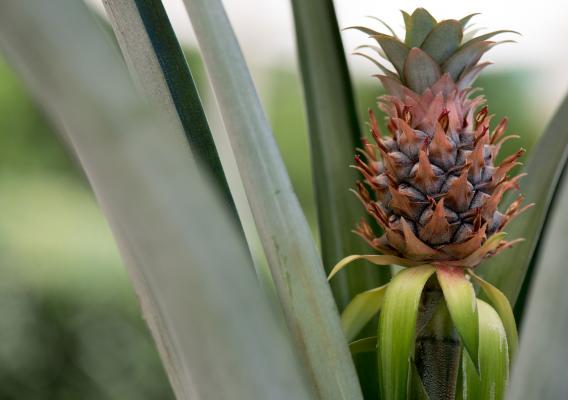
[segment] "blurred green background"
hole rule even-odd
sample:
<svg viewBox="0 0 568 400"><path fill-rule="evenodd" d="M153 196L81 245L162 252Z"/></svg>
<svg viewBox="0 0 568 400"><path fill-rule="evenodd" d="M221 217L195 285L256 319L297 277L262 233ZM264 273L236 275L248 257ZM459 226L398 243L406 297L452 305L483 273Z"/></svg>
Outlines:
<svg viewBox="0 0 568 400"><path fill-rule="evenodd" d="M5 63L0 59L0 255L2 275L0 279L0 399L169 399L173 397L159 359L138 308L136 299L108 228L83 176L33 102ZM296 70L291 66L265 69L259 89L297 192L310 220L315 221L306 126L300 85ZM511 131L521 135L523 146L530 150L545 124L529 91L536 73L512 70L498 73L487 72L479 82L496 117L509 115ZM356 77L356 90L362 119L369 106L373 107L380 88L372 77ZM201 63L196 53L188 50L189 60L206 102L212 102Z"/></svg>

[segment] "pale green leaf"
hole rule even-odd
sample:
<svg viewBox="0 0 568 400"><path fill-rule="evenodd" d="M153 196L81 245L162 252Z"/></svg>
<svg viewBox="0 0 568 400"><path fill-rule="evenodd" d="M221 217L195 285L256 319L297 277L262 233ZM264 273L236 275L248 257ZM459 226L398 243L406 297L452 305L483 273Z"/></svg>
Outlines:
<svg viewBox="0 0 568 400"><path fill-rule="evenodd" d="M188 150L186 138L177 131L171 130L167 122L138 95L117 52L83 3L75 0L51 0L47 2L20 0L3 3L0 15L0 49L49 116L65 135L87 176L99 203L109 222L164 363L177 399L311 399L311 390L307 385L288 334L282 329L257 282L247 251L224 207L209 184L201 178ZM234 368L245 363L248 368Z"/></svg>
<svg viewBox="0 0 568 400"><path fill-rule="evenodd" d="M355 296L355 298L348 305L343 312L341 316L341 324L347 341L352 341L361 330L380 310L387 285L363 292Z"/></svg>
<svg viewBox="0 0 568 400"><path fill-rule="evenodd" d="M459 77L465 69L471 67L477 63L485 52L495 45L495 43L482 41L483 42L475 42L465 45L451 56L448 60L446 60L442 66L442 71L450 74L454 81L457 81Z"/></svg>
<svg viewBox="0 0 568 400"><path fill-rule="evenodd" d="M475 37L474 37L464 44L464 45L468 45L477 42L485 41L497 35L507 33L512 33L518 35L520 35L520 33L516 31L510 30L500 30L491 32Z"/></svg>
<svg viewBox="0 0 568 400"><path fill-rule="evenodd" d="M414 345L418 307L423 288L430 276L435 272L435 267L428 265L405 269L398 273L389 284L386 291L379 319L378 338L378 355L380 382L382 395L385 400L406 400L407 393L411 359L414 353Z"/></svg>
<svg viewBox="0 0 568 400"><path fill-rule="evenodd" d="M459 21L463 29L465 29L470 21L474 16L479 15L479 13L474 13L467 15L467 16L460 19Z"/></svg>
<svg viewBox="0 0 568 400"><path fill-rule="evenodd" d="M436 25L436 21L428 11L423 8L417 8L408 19L405 16L406 32L405 43L409 48L420 47L428 35Z"/></svg>
<svg viewBox="0 0 568 400"><path fill-rule="evenodd" d="M409 51L404 67L404 78L407 86L415 92L422 95L426 89L430 88L438 81L441 76L440 66L425 52L418 48L414 48Z"/></svg>
<svg viewBox="0 0 568 400"><path fill-rule="evenodd" d="M378 43L381 47L385 53L388 59L393 65L400 76L403 76L404 66L407 56L410 50L405 44L401 42L397 39L383 34L379 34L377 35L373 35L373 37Z"/></svg>
<svg viewBox="0 0 568 400"><path fill-rule="evenodd" d="M476 296L474 289L470 281L466 279L463 268L455 267L447 267L439 266L436 270L439 283L442 289L447 306L453 323L464 344L466 349L472 360L478 361L479 326Z"/></svg>
<svg viewBox="0 0 568 400"><path fill-rule="evenodd" d="M376 265L383 266L388 266L392 264L401 266L406 267L411 267L420 265L423 263L415 261L402 258L396 256L388 255L351 255L344 258L332 268L331 272L329 273L328 280L331 280L336 274L347 266L351 263L357 260L365 260L370 262Z"/></svg>
<svg viewBox="0 0 568 400"><path fill-rule="evenodd" d="M459 22L454 20L446 20L438 24L429 34L420 48L427 53L436 63L440 64L447 60L458 48L462 42L463 31Z"/></svg>
<svg viewBox="0 0 568 400"><path fill-rule="evenodd" d="M506 296L499 290L488 282L484 280L473 272L472 270L469 270L469 275L478 283L488 299L490 303L499 315L503 323L507 336L509 355L509 359L512 360L514 355L515 355L518 344L518 335L515 320L511 306Z"/></svg>
<svg viewBox="0 0 568 400"><path fill-rule="evenodd" d="M509 361L505 329L497 312L490 305L478 299L479 327L479 362L480 374L478 375L474 364L466 351L462 355L462 375L463 379L462 396L463 400L500 400L504 399L509 377Z"/></svg>
<svg viewBox="0 0 568 400"><path fill-rule="evenodd" d="M338 312L325 276L324 269L308 224L295 194L266 116L263 111L250 74L231 25L220 0L184 0L185 4L197 38L229 138L263 247L265 251L287 322L292 335L301 351L297 352L308 370L319 397L332 398L340 394L354 400L361 399L361 391L351 356L342 332Z"/></svg>

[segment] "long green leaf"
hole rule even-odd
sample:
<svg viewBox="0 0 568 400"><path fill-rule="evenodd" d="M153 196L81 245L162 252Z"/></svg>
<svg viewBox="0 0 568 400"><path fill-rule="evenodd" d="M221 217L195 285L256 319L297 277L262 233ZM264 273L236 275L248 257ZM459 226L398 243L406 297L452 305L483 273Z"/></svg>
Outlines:
<svg viewBox="0 0 568 400"><path fill-rule="evenodd" d="M360 139L363 134L359 125L353 91L332 0L292 0L298 52L309 126L310 147L322 254L324 266L328 272L343 257L364 252L369 247L351 231L353 224L366 214L355 196L348 190L359 178L353 169L347 167L352 163L356 147L360 146ZM336 278L332 283L333 294L340 309L344 308L357 293L386 283L390 276L389 270L379 270L366 264L360 268L347 271Z"/></svg>
<svg viewBox="0 0 568 400"><path fill-rule="evenodd" d="M490 305L478 299L479 325L479 360L480 374L478 375L476 368L468 354L464 352L462 356L463 376L463 383L462 396L463 400L500 400L504 398L509 376L509 362L505 329L497 312Z"/></svg>
<svg viewBox="0 0 568 400"><path fill-rule="evenodd" d="M232 199L197 89L182 50L178 42L161 0L102 0L127 64L136 81L150 99L162 109L171 125L171 129L179 130L186 135L192 151L216 180L226 197L229 204L233 205Z"/></svg>
<svg viewBox="0 0 568 400"><path fill-rule="evenodd" d="M357 295L353 300L345 309L341 316L341 320L342 328L345 334L347 341L351 341L361 330L380 310L387 285L363 292Z"/></svg>
<svg viewBox="0 0 568 400"><path fill-rule="evenodd" d="M351 357L342 332L337 309L324 273L323 267L308 225L292 186L237 41L220 0L186 0L185 3L197 37L242 178L253 215L272 272L287 321L305 365L309 368L313 383L322 398L330 399L342 396L355 400L361 398L361 392Z"/></svg>
<svg viewBox="0 0 568 400"><path fill-rule="evenodd" d="M423 288L429 278L434 273L435 268L429 265L405 269L398 273L389 284L384 298L379 320L378 338L379 368L381 390L384 400L406 400L411 358L413 355L418 307Z"/></svg>
<svg viewBox="0 0 568 400"><path fill-rule="evenodd" d="M510 391L507 398L512 400L553 399L564 399L568 390L568 380L565 373L568 356L568 347L566 343L566 332L568 332L568 290L566 290L566 279L568 252L566 241L568 234L568 215L565 208L568 203L568 186L564 176L561 188L550 217L551 222L541 245L542 247L537 261L538 267L527 304L528 304L521 331L521 338L519 352L515 358Z"/></svg>
<svg viewBox="0 0 568 400"><path fill-rule="evenodd" d="M290 339L277 322L251 268L247 250L239 239L231 219L212 189L196 172L196 166L188 151L185 137L170 129L167 123L137 95L122 61L82 2L71 0L53 0L46 2L20 0L3 4L0 16L0 48L52 119L61 127L78 158L110 223L131 276L145 315L158 346L178 399L308 399L312 398L301 374L302 367L293 355L295 351Z"/></svg>
<svg viewBox="0 0 568 400"><path fill-rule="evenodd" d="M482 289L489 301L489 302L499 315L503 323L507 336L509 355L509 359L512 360L516 352L518 345L518 335L515 320L511 306L506 296L494 286L473 273L473 271L469 270L469 274Z"/></svg>
<svg viewBox="0 0 568 400"><path fill-rule="evenodd" d="M520 182L521 193L525 193L525 204L535 203L534 207L515 219L507 228L510 238L525 238L524 242L485 263L480 266L478 273L502 291L514 306L525 282L525 291L532 279L534 261L542 236L545 231L549 213L557 191L561 175L565 167L568 156L568 97L566 97L550 123L535 149L531 153L528 164L524 170L529 175Z"/></svg>
<svg viewBox="0 0 568 400"><path fill-rule="evenodd" d="M439 283L442 289L451 318L458 332L471 359L475 361L476 365L478 360L479 326L476 296L473 286L470 281L466 279L463 268L455 267L438 267L436 271Z"/></svg>

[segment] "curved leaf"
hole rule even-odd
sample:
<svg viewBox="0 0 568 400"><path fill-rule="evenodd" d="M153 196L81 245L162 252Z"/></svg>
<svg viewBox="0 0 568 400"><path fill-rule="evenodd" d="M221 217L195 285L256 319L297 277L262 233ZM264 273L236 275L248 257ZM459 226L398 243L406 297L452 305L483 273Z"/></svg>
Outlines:
<svg viewBox="0 0 568 400"><path fill-rule="evenodd" d="M428 11L423 8L417 8L409 18L405 16L406 31L405 44L410 48L421 46L425 39L435 26L437 22Z"/></svg>
<svg viewBox="0 0 568 400"><path fill-rule="evenodd" d="M359 294L355 297L351 303L346 307L341 316L341 322L343 331L347 341L351 341L361 330L380 310L387 285L372 289Z"/></svg>
<svg viewBox="0 0 568 400"><path fill-rule="evenodd" d="M506 296L499 290L488 282L484 280L473 272L472 270L468 270L469 275L478 283L488 299L490 303L499 315L501 319L507 334L507 338L509 353L509 359L512 360L516 352L518 344L518 335L515 320L511 306Z"/></svg>
<svg viewBox="0 0 568 400"><path fill-rule="evenodd" d="M384 65L374 58L366 54L359 52L354 52L353 55L357 55L365 58L370 61L382 71L385 75L396 79L397 75L386 67Z"/></svg>
<svg viewBox="0 0 568 400"><path fill-rule="evenodd" d="M412 267L417 266L423 263L389 255L352 255L344 258L339 263L334 266L327 279L330 280L340 271L348 265L354 261L363 259L368 261L376 265L383 266L388 266L392 264L401 266L406 267Z"/></svg>
<svg viewBox="0 0 568 400"><path fill-rule="evenodd" d="M373 336L354 341L349 344L350 351L353 355L361 353L370 352L375 352L377 349L377 336Z"/></svg>
<svg viewBox="0 0 568 400"><path fill-rule="evenodd" d="M382 34L372 36L378 43L381 47L385 53L388 59L393 65L397 71L399 76L403 76L404 66L407 56L410 50L405 44L401 42L398 39Z"/></svg>
<svg viewBox="0 0 568 400"><path fill-rule="evenodd" d="M443 64L442 69L444 73L447 71L456 82L465 69L474 65L479 61L483 54L493 47L496 43L487 41L480 42L475 42L464 46L456 52Z"/></svg>
<svg viewBox="0 0 568 400"><path fill-rule="evenodd" d="M478 274L497 287L506 295L512 305L516 303L522 288L525 293L531 280L534 267L534 259L546 226L551 208L555 201L555 197L568 157L568 97L565 98L536 146L532 151L527 165L523 170L529 176L520 182L520 190L525 196L525 204L535 203L534 207L518 217L506 228L512 238L525 238L525 242L490 260L479 267ZM510 196L507 201L512 201Z"/></svg>
<svg viewBox="0 0 568 400"><path fill-rule="evenodd" d="M471 283L466 279L463 268L455 267L437 267L436 271L439 283L442 289L449 312L454 325L464 344L466 349L472 360L478 360L479 326L476 297L474 289Z"/></svg>
<svg viewBox="0 0 568 400"><path fill-rule="evenodd" d="M465 351L462 356L463 379L462 400L504 400L509 374L509 361L506 334L500 318L496 311L490 305L478 299L479 327L479 362L480 374L478 375L474 363Z"/></svg>
<svg viewBox="0 0 568 400"><path fill-rule="evenodd" d="M477 42L485 41L497 35L507 33L511 33L515 34L520 35L520 33L516 31L510 30L498 30L475 37L474 37L464 44L467 45Z"/></svg>
<svg viewBox="0 0 568 400"><path fill-rule="evenodd" d="M379 22L388 29L392 36L398 39L398 37L396 33L391 26L381 19L375 16L367 16L367 18L373 19Z"/></svg>
<svg viewBox="0 0 568 400"><path fill-rule="evenodd" d="M415 92L421 94L427 89L432 87L439 79L441 75L440 67L427 53L418 48L412 48L409 53L404 66L404 78L407 86Z"/></svg>
<svg viewBox="0 0 568 400"><path fill-rule="evenodd" d="M447 59L458 49L461 43L463 32L462 28L459 22L455 20L447 20L440 23L429 33L421 47L430 57L439 64L443 63Z"/></svg>
<svg viewBox="0 0 568 400"><path fill-rule="evenodd" d="M411 359L413 355L417 315L418 308L423 288L430 276L435 272L435 267L428 265L404 269L396 275L388 285L379 319L378 338L378 355L380 382L382 394L386 400L406 400L407 393Z"/></svg>
<svg viewBox="0 0 568 400"><path fill-rule="evenodd" d="M467 16L460 19L459 22L463 29L465 29L470 21L473 17L480 14L481 13L474 13L467 15Z"/></svg>
<svg viewBox="0 0 568 400"><path fill-rule="evenodd" d="M290 331L298 347L303 349L299 353L321 398L332 398L340 393L354 400L362 397L353 362L342 332L338 313L312 234L294 191L267 119L264 113L236 37L220 0L184 0L185 4L200 47L224 122L254 218Z"/></svg>

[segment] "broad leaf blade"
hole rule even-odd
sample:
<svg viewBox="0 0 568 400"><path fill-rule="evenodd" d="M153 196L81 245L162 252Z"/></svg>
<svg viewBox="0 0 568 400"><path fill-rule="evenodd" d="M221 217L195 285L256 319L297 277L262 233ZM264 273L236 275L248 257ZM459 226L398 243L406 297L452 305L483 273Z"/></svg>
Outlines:
<svg viewBox="0 0 568 400"><path fill-rule="evenodd" d="M383 34L382 34L372 36L379 44L385 53L389 60L393 65L400 76L403 76L405 62L410 50L411 49L397 39Z"/></svg>
<svg viewBox="0 0 568 400"><path fill-rule="evenodd" d="M523 320L519 353L515 358L510 391L507 398L512 400L557 399L565 398L568 391L568 380L565 373L568 356L568 346L566 346L566 333L568 329L568 290L566 290L566 271L568 256L568 247L565 242L568 235L568 215L565 208L568 203L568 186L564 177L561 188L551 214L550 221L537 262L537 268L532 285L526 312Z"/></svg>
<svg viewBox="0 0 568 400"><path fill-rule="evenodd" d="M62 129L73 148L111 225L153 335L178 399L213 398L267 399L272 398L312 398L301 374L302 368L292 355L295 351L287 334L283 332L259 287L246 249L240 240L227 211L216 197L213 188L201 179L187 149L186 138L170 130L167 123L137 95L122 61L82 2L71 0L54 0L47 2L22 0L3 4L0 16L0 47L48 114ZM246 362L248 368L233 368Z"/></svg>
<svg viewBox="0 0 568 400"><path fill-rule="evenodd" d="M405 16L406 32L405 43L409 48L420 47L428 35L436 25L436 21L428 11L423 8L417 8L409 18Z"/></svg>
<svg viewBox="0 0 568 400"><path fill-rule="evenodd" d="M306 110L309 127L310 149L322 255L324 267L328 273L337 262L348 255L361 253L369 250L368 245L351 232L354 223L367 214L360 203L349 190L360 177L356 171L349 167L353 162L356 147L360 147L360 139L364 133L359 125L353 90L332 0L292 0L300 69L305 97ZM343 273L330 283L339 308L343 309L356 294L386 283L390 277L388 269L380 270L363 263L361 267ZM358 26L358 29L373 35L378 33Z"/></svg>
<svg viewBox="0 0 568 400"><path fill-rule="evenodd" d="M532 151L527 165L523 171L529 175L520 182L520 190L525 196L525 204L535 203L534 207L518 217L507 228L510 238L525 238L524 242L481 265L477 273L501 290L514 306L525 281L525 289L531 283L535 256L547 223L550 210L555 201L555 196L559 186L560 179L568 158L568 97L566 97L553 118L537 145Z"/></svg>
<svg viewBox="0 0 568 400"><path fill-rule="evenodd" d="M423 266L405 269L398 273L389 284L385 295L379 320L378 338L379 368L381 390L383 398L387 400L405 400L407 396L407 387L409 376L411 359L413 355L416 325L418 307L423 288L429 278L435 271L434 267L426 265Z"/></svg>
<svg viewBox="0 0 568 400"><path fill-rule="evenodd" d="M455 267L437 267L436 271L439 283L442 289L447 306L452 320L461 338L470 357L477 363L478 358L479 328L478 312L477 308L476 295L472 284L466 279L463 268Z"/></svg>
<svg viewBox="0 0 568 400"><path fill-rule="evenodd" d="M432 87L439 79L441 75L440 67L427 53L418 48L413 48L410 51L406 60L404 68L404 78L407 86L415 92L421 94L427 89Z"/></svg>
<svg viewBox="0 0 568 400"><path fill-rule="evenodd" d="M444 73L449 73L456 82L465 69L474 65L478 62L485 52L487 52L495 43L493 42L483 41L479 42L468 43L455 53L447 60L443 63L442 69Z"/></svg>
<svg viewBox="0 0 568 400"><path fill-rule="evenodd" d="M462 356L463 360L463 383L462 396L463 400L504 400L509 374L509 363L506 334L498 314L491 306L481 300L478 300L479 322L479 360L480 374L478 375L474 363L465 351Z"/></svg>
<svg viewBox="0 0 568 400"><path fill-rule="evenodd" d="M380 310L387 285L372 289L361 293L356 296L350 304L346 307L341 316L341 322L343 331L348 342L355 338L355 337L361 330Z"/></svg>
<svg viewBox="0 0 568 400"><path fill-rule="evenodd" d="M509 359L512 360L516 352L518 345L518 337L516 325L512 309L507 297L498 289L475 274L470 269L469 274L480 286L490 303L499 315L503 323L506 332L509 352Z"/></svg>
<svg viewBox="0 0 568 400"><path fill-rule="evenodd" d="M438 24L429 34L420 48L428 54L439 64L440 64L447 60L457 49L461 44L463 33L462 27L458 21L454 20L446 20Z"/></svg>
<svg viewBox="0 0 568 400"><path fill-rule="evenodd" d="M309 370L313 386L319 391L318 396L325 398L332 398L339 393L354 400L362 398L351 356L342 333L337 310L309 227L296 196L266 117L263 111L251 77L230 23L220 0L184 0L186 5L209 75L251 207L256 226L264 248L287 322L297 345L302 351L298 353Z"/></svg>

